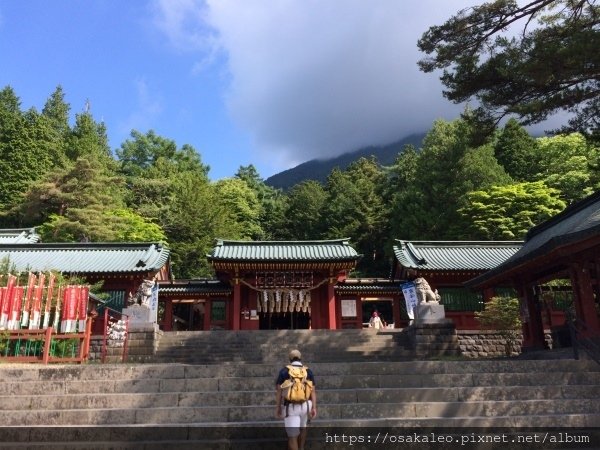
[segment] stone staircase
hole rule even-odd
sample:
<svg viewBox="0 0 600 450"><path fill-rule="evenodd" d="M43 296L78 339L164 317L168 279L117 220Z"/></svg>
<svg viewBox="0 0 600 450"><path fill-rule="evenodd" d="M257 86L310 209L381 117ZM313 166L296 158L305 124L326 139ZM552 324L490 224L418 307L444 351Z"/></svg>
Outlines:
<svg viewBox="0 0 600 450"><path fill-rule="evenodd" d="M312 362L360 362L366 359L370 361L397 361L412 359L415 356L410 344L410 336L402 330L390 330L378 333L372 329L357 329L332 331L326 330L293 330L255 331L229 331L165 332L160 339L154 356L137 360L156 363L171 362L194 364L216 364L232 362L239 363L272 363L280 361L289 349L301 347L304 360ZM136 361L135 355L130 354L128 359Z"/></svg>
<svg viewBox="0 0 600 450"><path fill-rule="evenodd" d="M194 365L180 363L64 366L0 365L0 448L56 449L85 448L200 449L267 449L285 448L285 434L281 422L273 418L274 380L277 371L285 362L285 353L275 347L268 353L273 362L255 364L250 362ZM311 362L309 346L298 345L315 374L318 390L319 415L312 424L306 449L365 448L371 447L326 442L332 436L349 430L355 435L369 435L391 430L395 435L430 430L438 432L462 430L469 433L500 427L542 427L548 430L572 430L600 426L600 366L589 360L527 360L385 361L363 357L361 361L333 362ZM360 346L364 343L347 342L347 347Z"/></svg>

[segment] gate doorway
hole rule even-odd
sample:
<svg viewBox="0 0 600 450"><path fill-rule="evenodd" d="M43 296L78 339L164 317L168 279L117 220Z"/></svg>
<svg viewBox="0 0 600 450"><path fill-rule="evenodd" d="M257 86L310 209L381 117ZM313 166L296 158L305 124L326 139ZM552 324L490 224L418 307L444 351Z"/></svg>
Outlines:
<svg viewBox="0 0 600 450"><path fill-rule="evenodd" d="M362 319L363 327L368 327L370 319L374 311L376 311L383 322L389 326L393 324L394 320L393 309L393 299L389 298L371 298L367 299L363 299L362 306Z"/></svg>
<svg viewBox="0 0 600 450"><path fill-rule="evenodd" d="M310 329L310 312L295 312L278 313L277 312L267 313L261 313L259 319L259 328L262 330L272 330L285 329L289 330L294 329Z"/></svg>
<svg viewBox="0 0 600 450"><path fill-rule="evenodd" d="M204 303L198 302L173 302L173 331L194 331L203 330L204 324Z"/></svg>

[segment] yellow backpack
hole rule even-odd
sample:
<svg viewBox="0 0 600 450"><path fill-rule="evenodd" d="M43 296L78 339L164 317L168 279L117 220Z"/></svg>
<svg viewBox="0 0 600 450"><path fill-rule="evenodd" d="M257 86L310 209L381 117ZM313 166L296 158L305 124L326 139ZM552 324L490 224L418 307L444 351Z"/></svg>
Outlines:
<svg viewBox="0 0 600 450"><path fill-rule="evenodd" d="M313 385L312 381L307 379L308 374L307 367L288 365L287 368L289 372L289 378L281 384L281 388L283 391L283 397L286 403L303 403L309 400L313 389Z"/></svg>

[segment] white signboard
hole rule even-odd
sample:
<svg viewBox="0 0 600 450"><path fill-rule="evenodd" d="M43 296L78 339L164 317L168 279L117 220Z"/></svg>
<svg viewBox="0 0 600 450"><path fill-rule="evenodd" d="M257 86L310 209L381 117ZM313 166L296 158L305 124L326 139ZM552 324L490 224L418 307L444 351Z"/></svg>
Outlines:
<svg viewBox="0 0 600 450"><path fill-rule="evenodd" d="M353 300L346 300L342 299L341 302L342 317L356 317L357 315L356 304L356 300L352 299Z"/></svg>
<svg viewBox="0 0 600 450"><path fill-rule="evenodd" d="M158 284L155 280L152 290L150 301L150 311L151 309L150 321L155 323L157 322L158 304L158 291L159 289Z"/></svg>

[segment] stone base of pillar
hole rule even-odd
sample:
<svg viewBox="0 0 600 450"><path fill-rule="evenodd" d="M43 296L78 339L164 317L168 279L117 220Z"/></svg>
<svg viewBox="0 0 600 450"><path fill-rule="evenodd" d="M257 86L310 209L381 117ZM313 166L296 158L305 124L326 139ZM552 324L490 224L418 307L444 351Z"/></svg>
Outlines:
<svg viewBox="0 0 600 450"><path fill-rule="evenodd" d="M450 319L445 319L445 310L444 306L437 303L427 302L429 303L421 303L417 305L416 312L416 316L415 323L447 323L448 320L453 323Z"/></svg>

